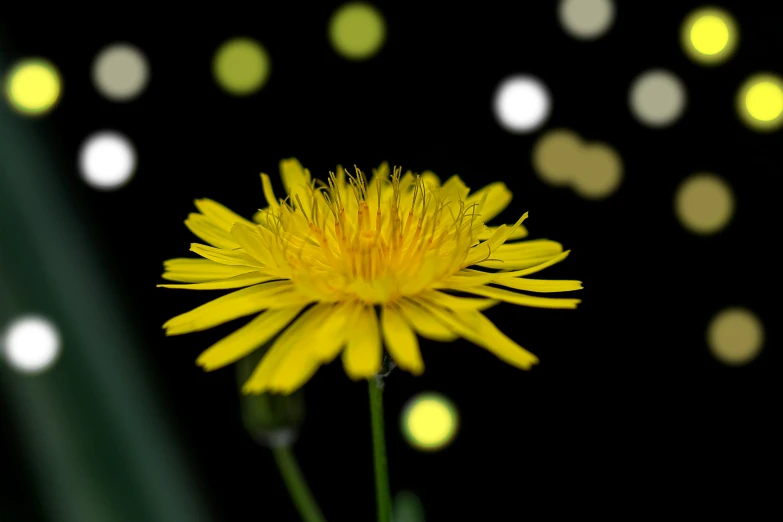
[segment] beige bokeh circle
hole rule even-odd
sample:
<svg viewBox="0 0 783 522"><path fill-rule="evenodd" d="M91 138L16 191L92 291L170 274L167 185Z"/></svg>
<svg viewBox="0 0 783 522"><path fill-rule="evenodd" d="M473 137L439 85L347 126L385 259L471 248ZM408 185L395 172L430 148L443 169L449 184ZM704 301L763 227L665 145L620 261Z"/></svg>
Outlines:
<svg viewBox="0 0 783 522"><path fill-rule="evenodd" d="M117 43L104 48L96 57L93 63L92 72L93 83L98 91L108 99L119 102L128 101L138 97L147 86L149 79L149 66L145 55L135 46L125 43Z"/></svg>
<svg viewBox="0 0 783 522"><path fill-rule="evenodd" d="M764 340L764 331L762 323L754 313L744 308L735 307L722 310L711 321L707 330L707 342L711 353L717 360L726 365L739 366L749 363L758 356L763 346Z"/></svg>
<svg viewBox="0 0 783 522"><path fill-rule="evenodd" d="M669 71L661 69L655 69L644 72L635 79L631 86L629 94L629 104L632 112L638 121L647 126L657 128L665 127L670 125L680 118L686 105L686 90L682 81L675 75Z"/></svg>
<svg viewBox="0 0 783 522"><path fill-rule="evenodd" d="M564 129L555 129L544 134L534 145L533 156L533 165L535 170L544 181L554 185L564 185L569 183L579 167L582 153L582 143L577 133Z"/></svg>
<svg viewBox="0 0 783 522"><path fill-rule="evenodd" d="M572 180L575 191L585 199L602 199L614 193L621 183L623 172L623 165L620 156L613 148L606 144L601 143L588 146L583 149L579 168L575 171L575 175Z"/></svg>
<svg viewBox="0 0 783 522"><path fill-rule="evenodd" d="M675 197L675 214L683 226L693 233L706 235L715 233L723 229L731 219L734 213L735 204L732 189L723 179L716 175L708 173L699 173L690 176L681 183L677 189Z"/></svg>

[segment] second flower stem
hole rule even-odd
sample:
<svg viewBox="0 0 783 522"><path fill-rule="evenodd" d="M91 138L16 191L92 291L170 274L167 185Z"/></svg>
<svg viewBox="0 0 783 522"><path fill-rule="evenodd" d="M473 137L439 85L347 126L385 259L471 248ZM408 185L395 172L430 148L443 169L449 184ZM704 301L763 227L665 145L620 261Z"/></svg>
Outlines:
<svg viewBox="0 0 783 522"><path fill-rule="evenodd" d="M378 522L391 522L391 498L388 473L384 428L383 405L382 397L384 384L381 377L368 379L369 389L371 420L375 475L376 495Z"/></svg>
<svg viewBox="0 0 783 522"><path fill-rule="evenodd" d="M272 452L294 503L302 518L306 522L324 522L324 519L305 481L290 447L286 446L272 447Z"/></svg>

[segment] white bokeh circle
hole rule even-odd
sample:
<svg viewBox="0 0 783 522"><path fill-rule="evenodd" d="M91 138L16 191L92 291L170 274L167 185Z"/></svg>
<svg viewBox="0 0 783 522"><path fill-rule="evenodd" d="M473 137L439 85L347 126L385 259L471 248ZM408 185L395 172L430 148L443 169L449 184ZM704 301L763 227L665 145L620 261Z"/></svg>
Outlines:
<svg viewBox="0 0 783 522"><path fill-rule="evenodd" d="M135 148L127 137L116 131L100 131L89 136L82 145L79 156L79 168L83 180L92 187L102 190L113 190L125 185L133 176L137 162Z"/></svg>
<svg viewBox="0 0 783 522"><path fill-rule="evenodd" d="M501 82L495 92L493 103L494 113L499 124L508 131L514 133L525 133L533 131L538 128L546 121L551 109L551 96L545 84L535 76L521 74L508 77Z"/></svg>
<svg viewBox="0 0 783 522"><path fill-rule="evenodd" d="M41 373L51 367L56 361L60 354L61 344L59 331L53 323L44 317L35 315L28 315L16 318L5 328L2 337L2 350L7 363L14 369L22 373L31 374Z"/></svg>

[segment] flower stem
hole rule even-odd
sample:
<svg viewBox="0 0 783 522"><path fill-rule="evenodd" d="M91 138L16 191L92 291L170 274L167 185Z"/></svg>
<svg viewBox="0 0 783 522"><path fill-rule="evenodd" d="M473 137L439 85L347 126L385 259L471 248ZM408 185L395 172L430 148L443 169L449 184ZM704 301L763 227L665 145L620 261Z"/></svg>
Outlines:
<svg viewBox="0 0 783 522"><path fill-rule="evenodd" d="M385 443L382 394L384 383L382 377L379 376L368 380L369 387L372 433L375 475L378 522L391 522L391 500Z"/></svg>
<svg viewBox="0 0 783 522"><path fill-rule="evenodd" d="M325 522L324 518L313 497L306 483L290 446L284 445L272 447L272 452L292 499L304 522Z"/></svg>

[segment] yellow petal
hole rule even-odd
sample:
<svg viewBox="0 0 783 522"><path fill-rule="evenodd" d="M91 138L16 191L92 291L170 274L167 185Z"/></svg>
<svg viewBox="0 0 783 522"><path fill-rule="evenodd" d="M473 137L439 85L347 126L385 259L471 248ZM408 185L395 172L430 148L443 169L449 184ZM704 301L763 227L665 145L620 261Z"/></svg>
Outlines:
<svg viewBox="0 0 783 522"><path fill-rule="evenodd" d="M503 258L504 256L525 257L538 257L562 253L563 249L562 244L554 241L542 239L511 243L505 243L499 246L494 252L492 258Z"/></svg>
<svg viewBox="0 0 783 522"><path fill-rule="evenodd" d="M167 335L177 335L207 329L225 322L270 308L279 308L308 302L312 299L299 295L290 281L279 281L257 285L239 290L218 298L190 311L175 317L166 322L163 327L167 329Z"/></svg>
<svg viewBox="0 0 783 522"><path fill-rule="evenodd" d="M380 371L382 360L382 353L378 321L373 307L363 307L355 324L349 333L347 347L343 352L343 362L346 373L353 380L372 377Z"/></svg>
<svg viewBox="0 0 783 522"><path fill-rule="evenodd" d="M482 299L467 297L461 297L452 295L437 291L428 291L419 295L429 298L429 299L445 308L456 310L484 310L496 305L499 301L488 299Z"/></svg>
<svg viewBox="0 0 783 522"><path fill-rule="evenodd" d="M233 249L238 247L238 245L231 235L209 218L201 214L191 213L185 221L185 224L192 233L208 243L216 247L228 249Z"/></svg>
<svg viewBox="0 0 783 522"><path fill-rule="evenodd" d="M261 234L258 226L249 226L241 224L237 224L231 228L231 234L243 249L255 259L255 261L263 266L276 267L278 264L274 259Z"/></svg>
<svg viewBox="0 0 783 522"><path fill-rule="evenodd" d="M195 253L207 259L226 265L233 265L250 266L258 268L264 268L264 265L254 258L241 250L229 250L216 248L192 242L190 250Z"/></svg>
<svg viewBox="0 0 783 522"><path fill-rule="evenodd" d="M354 302L347 302L334 305L323 305L330 308L330 314L322 318L319 327L312 333L310 337L308 350L315 360L326 363L334 359L346 342L349 325L353 324L359 311L359 306Z"/></svg>
<svg viewBox="0 0 783 522"><path fill-rule="evenodd" d="M318 324L324 315L328 313L328 307L321 305L316 305L307 310L275 340L270 349L265 355L243 387L243 393L261 393L269 389L271 381L280 365L288 355L291 349L297 346L301 339L305 338L308 331Z"/></svg>
<svg viewBox="0 0 783 522"><path fill-rule="evenodd" d="M475 264L485 259L493 256L495 252L509 237L518 226L529 216L526 212L511 228L504 225L499 226L495 233L487 240L471 249L463 265L468 266Z"/></svg>
<svg viewBox="0 0 783 522"><path fill-rule="evenodd" d="M522 294L503 289L486 286L478 286L476 287L466 287L460 290L465 292L500 300L506 302L519 305L542 308L563 309L574 309L581 301L580 299L558 298L547 298Z"/></svg>
<svg viewBox="0 0 783 522"><path fill-rule="evenodd" d="M495 217L503 210L507 207L512 198L512 194L503 182L495 182L484 187L472 194L466 199L466 207L478 202L480 206L477 212L485 223Z"/></svg>
<svg viewBox="0 0 783 522"><path fill-rule="evenodd" d="M458 335L437 319L424 308L413 301L403 299L398 302L400 311L407 322L411 325L418 335L428 339L443 342L449 342L458 338Z"/></svg>
<svg viewBox="0 0 783 522"><path fill-rule="evenodd" d="M434 288L446 289L450 288L457 289L467 286L477 286L487 284L504 279L525 276L538 272L563 260L570 254L570 250L562 253L543 262L538 262L535 259L529 262L536 262L532 267L522 270L495 272L489 272L466 268L447 278L446 278Z"/></svg>
<svg viewBox="0 0 783 522"><path fill-rule="evenodd" d="M267 174L262 173L261 175L263 191L265 198L270 209L276 213L279 209L280 205L275 197L273 189L270 178Z"/></svg>
<svg viewBox="0 0 783 522"><path fill-rule="evenodd" d="M291 197L291 205L298 209L299 204L297 200L297 195L305 207L305 211L310 212L311 206L311 195L310 176L308 171L304 169L297 159L291 158L280 162L281 177L286 191Z"/></svg>
<svg viewBox="0 0 783 522"><path fill-rule="evenodd" d="M387 348L392 358L399 367L419 376L424 370L424 365L416 336L408 323L395 307L387 305L382 308L381 315L381 326Z"/></svg>
<svg viewBox="0 0 783 522"><path fill-rule="evenodd" d="M509 235L508 240L512 240L521 239L528 236L528 230L522 225L520 225ZM477 239L482 240L488 239L497 231L498 227L496 226L487 226L478 234Z"/></svg>
<svg viewBox="0 0 783 522"><path fill-rule="evenodd" d="M458 312L448 312L426 301L420 303L442 321L457 332L465 339L489 351L502 360L521 369L530 369L532 365L538 363L537 357L523 348L504 334L480 312L463 310Z"/></svg>
<svg viewBox="0 0 783 522"><path fill-rule="evenodd" d="M257 267L244 266L238 265L226 265L215 262L211 260L198 258L174 258L164 262L165 273L161 276L165 279L189 283L194 283L211 281L219 279L224 279L251 272L258 271Z"/></svg>
<svg viewBox="0 0 783 522"><path fill-rule="evenodd" d="M260 272L251 272L246 274L242 274L228 278L214 281L186 284L158 284L157 287L198 290L214 290L240 288L261 283L272 281L280 278L264 274Z"/></svg>
<svg viewBox="0 0 783 522"><path fill-rule="evenodd" d="M222 205L211 199L204 198L196 200L195 204L199 211L218 225L225 231L229 231L234 223L239 222L247 224L251 224L251 222Z"/></svg>
<svg viewBox="0 0 783 522"><path fill-rule="evenodd" d="M493 284L524 291L528 291L542 293L548 293L572 291L582 289L582 282L574 280L554 280L536 279L514 278L498 278Z"/></svg>
<svg viewBox="0 0 783 522"><path fill-rule="evenodd" d="M288 307L269 310L256 317L246 325L214 344L200 355L196 362L206 370L210 371L232 363L247 355L274 337L302 311L304 305L296 305Z"/></svg>

